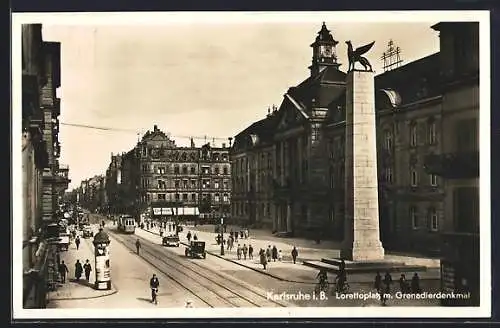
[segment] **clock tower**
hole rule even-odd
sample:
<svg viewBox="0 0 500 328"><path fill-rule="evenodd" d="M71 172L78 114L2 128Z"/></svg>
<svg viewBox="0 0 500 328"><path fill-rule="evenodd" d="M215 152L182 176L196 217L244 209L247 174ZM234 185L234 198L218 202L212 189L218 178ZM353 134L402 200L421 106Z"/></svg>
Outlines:
<svg viewBox="0 0 500 328"><path fill-rule="evenodd" d="M313 53L312 64L309 68L312 76L317 74L321 71L328 66L332 66L338 69L340 65L337 61L336 45L338 44L338 41L334 40L330 32L327 28L324 21L322 27L318 34L314 43L310 45L313 49Z"/></svg>

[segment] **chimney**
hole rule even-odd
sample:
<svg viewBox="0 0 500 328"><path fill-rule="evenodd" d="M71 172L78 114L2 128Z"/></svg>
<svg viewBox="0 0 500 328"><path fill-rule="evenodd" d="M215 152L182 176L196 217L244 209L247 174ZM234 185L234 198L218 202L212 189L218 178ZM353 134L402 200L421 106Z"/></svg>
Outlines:
<svg viewBox="0 0 500 328"><path fill-rule="evenodd" d="M157 130L158 132L158 127L155 123L154 128L155 133Z"/></svg>

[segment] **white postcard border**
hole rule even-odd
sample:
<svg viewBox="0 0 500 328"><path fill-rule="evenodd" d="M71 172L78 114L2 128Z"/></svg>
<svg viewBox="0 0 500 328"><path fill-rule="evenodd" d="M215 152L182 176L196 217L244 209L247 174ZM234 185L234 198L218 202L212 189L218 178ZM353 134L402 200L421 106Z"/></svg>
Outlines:
<svg viewBox="0 0 500 328"><path fill-rule="evenodd" d="M488 11L427 11L385 12L374 12L180 12L172 13L154 12L132 13L12 13L12 148L12 182L13 243L12 247L13 261L12 266L13 274L12 319L101 318L251 318L272 318L276 317L293 318L361 318L365 317L404 318L414 317L467 318L491 316L491 239L490 148L490 19ZM276 308L183 309L185 308L157 309L132 311L128 309L79 309L22 309L22 182L21 134L16 132L21 131L22 93L21 80L21 24L36 23L55 25L123 25L140 24L157 25L189 23L225 24L229 23L296 22L320 22L327 20L341 22L362 22L366 23L385 22L458 21L480 21L480 173L480 257L481 307L379 307Z"/></svg>

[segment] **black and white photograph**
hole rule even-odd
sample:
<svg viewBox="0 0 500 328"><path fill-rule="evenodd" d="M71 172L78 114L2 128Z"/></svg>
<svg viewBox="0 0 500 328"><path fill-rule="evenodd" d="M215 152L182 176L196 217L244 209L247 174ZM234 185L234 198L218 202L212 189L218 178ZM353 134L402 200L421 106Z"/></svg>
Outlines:
<svg viewBox="0 0 500 328"><path fill-rule="evenodd" d="M491 309L490 164L490 24L488 11L330 12L185 12L12 14L12 116L13 232L12 294L14 318L126 318L421 317L489 317Z"/></svg>

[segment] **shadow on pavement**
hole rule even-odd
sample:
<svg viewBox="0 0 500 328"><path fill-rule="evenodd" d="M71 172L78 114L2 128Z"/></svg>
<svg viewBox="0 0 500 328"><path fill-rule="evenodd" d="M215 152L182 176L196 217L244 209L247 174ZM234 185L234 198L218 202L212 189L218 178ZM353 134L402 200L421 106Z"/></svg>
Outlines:
<svg viewBox="0 0 500 328"><path fill-rule="evenodd" d="M82 286L88 287L94 289L94 284L93 284L89 282L84 279L80 279L80 280L74 278L69 280L71 282L76 283Z"/></svg>
<svg viewBox="0 0 500 328"><path fill-rule="evenodd" d="M150 303L152 303L150 298L138 297L135 299L143 301Z"/></svg>

